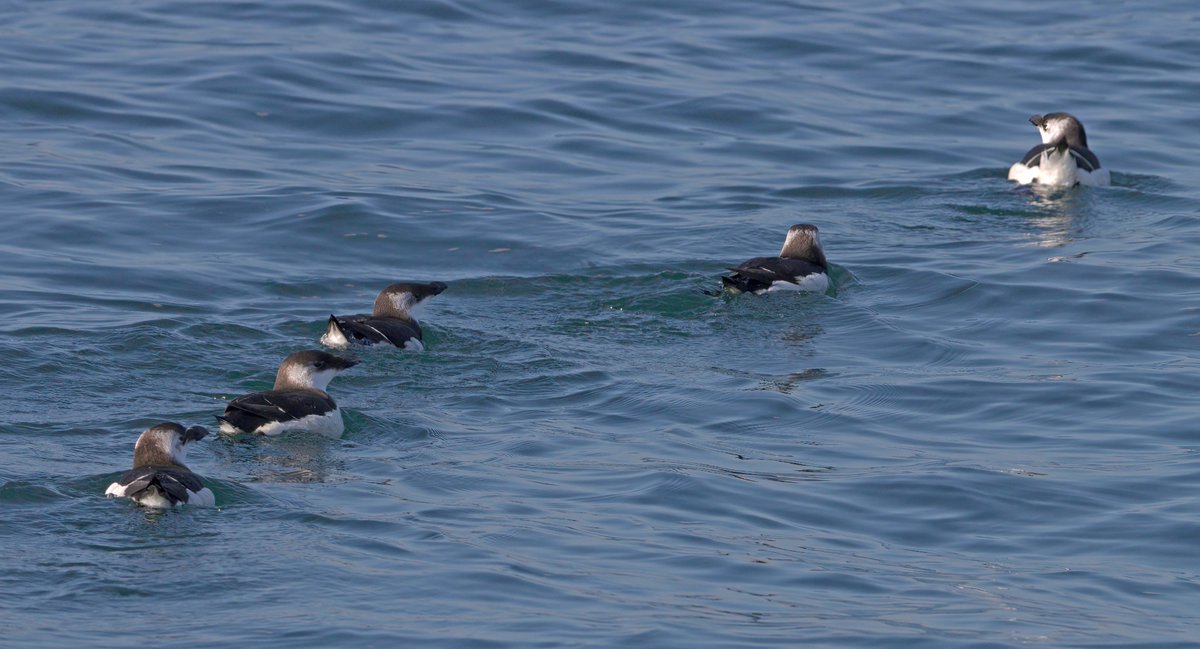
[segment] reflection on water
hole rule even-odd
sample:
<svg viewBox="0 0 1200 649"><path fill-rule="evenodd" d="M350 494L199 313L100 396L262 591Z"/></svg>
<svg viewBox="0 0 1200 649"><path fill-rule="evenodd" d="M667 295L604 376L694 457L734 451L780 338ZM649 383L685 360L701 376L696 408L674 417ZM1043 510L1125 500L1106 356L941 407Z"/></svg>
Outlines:
<svg viewBox="0 0 1200 649"><path fill-rule="evenodd" d="M243 473L246 481L281 483L317 483L326 481L330 473L341 470L343 462L330 455L339 442L314 435L293 435L276 438L240 434L221 436L223 444L215 445L217 452L229 464Z"/></svg>
<svg viewBox="0 0 1200 649"><path fill-rule="evenodd" d="M823 331L821 326L816 323L802 323L788 328L781 336L782 340L794 343L808 344L819 336Z"/></svg>
<svg viewBox="0 0 1200 649"><path fill-rule="evenodd" d="M1029 234L1033 240L1030 245L1038 247L1060 247L1084 236L1091 202L1091 194L1098 190L1082 187L1073 187L1067 188L1036 185L1028 186L1028 203L1037 213L1029 220L1036 229Z"/></svg>
<svg viewBox="0 0 1200 649"><path fill-rule="evenodd" d="M796 388L798 384L827 377L831 374L826 370L822 368L813 368L791 373L784 377L763 380L763 389L775 391L786 394L790 393Z"/></svg>
<svg viewBox="0 0 1200 649"><path fill-rule="evenodd" d="M0 570L0 626L10 647L125 647L132 637L200 638L215 646L254 636L262 647L549 645L691 647L926 644L954 648L1039 639L1045 646L1195 646L1195 460L1179 455L1194 420L1197 246L1194 102L1200 95L1186 33L1194 1L1073 13L1032 2L998 8L960 1L801 10L782 2L607 3L566 0L507 3L503 17L472 2L167 3L4 3L0 185L10 217L0 240L4 416L0 418L0 541L11 559ZM346 415L346 438L213 436L188 454L219 506L156 512L104 498L105 487L130 461L131 431L142 421L219 415L229 392L268 387L281 357L316 344L330 312L359 312L392 280L450 281L453 290L429 304L426 352L374 350L333 387ZM1105 188L1016 187L1004 173L1031 142L1027 115L1048 110L1084 111L1104 161L1132 170ZM830 293L710 297L726 265L778 250L782 231L795 222L819 223L832 264ZM204 604L180 614L180 593L202 593Z"/></svg>

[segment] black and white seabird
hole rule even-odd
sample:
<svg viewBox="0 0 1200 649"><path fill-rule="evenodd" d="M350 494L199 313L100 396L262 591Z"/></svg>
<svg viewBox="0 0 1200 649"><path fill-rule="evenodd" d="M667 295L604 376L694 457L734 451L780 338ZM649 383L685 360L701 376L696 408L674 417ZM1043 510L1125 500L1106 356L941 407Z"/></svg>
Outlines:
<svg viewBox="0 0 1200 649"><path fill-rule="evenodd" d="M290 354L279 367L273 389L236 398L227 405L223 415L219 416L221 433L247 432L273 436L292 430L314 432L333 438L340 438L345 428L339 408L331 396L324 391L330 381L341 372L358 363L355 359L337 356L318 350L307 350Z"/></svg>
<svg viewBox="0 0 1200 649"><path fill-rule="evenodd" d="M1008 179L1023 185L1034 183L1041 185L1062 186L1088 185L1093 186L1107 186L1110 182L1109 169L1102 168L1097 156L1088 148L1086 132L1080 121L1069 113L1055 112L1044 116L1034 115L1029 120L1039 131L1043 143L1029 150L1022 159L1010 168Z"/></svg>
<svg viewBox="0 0 1200 649"><path fill-rule="evenodd" d="M144 507L167 508L182 504L214 506L215 500L213 492L203 484L199 476L190 470L184 463L185 450L188 445L205 437L208 432L204 427L194 426L185 430L181 425L171 422L164 422L146 429L139 437L134 448L134 468L125 473L108 487L105 493L110 497L128 497Z"/></svg>
<svg viewBox="0 0 1200 649"><path fill-rule="evenodd" d="M424 300L442 293L448 286L441 282L419 283L403 282L389 285L380 292L375 302L371 315L330 316L327 328L320 341L324 345L337 348L344 348L351 344L371 345L385 343L411 350L423 350L422 333L419 325L411 311Z"/></svg>
<svg viewBox="0 0 1200 649"><path fill-rule="evenodd" d="M819 240L817 226L809 224L797 224L790 227L779 256L753 258L729 269L734 274L720 278L724 287L736 293L749 292L759 294L772 291L785 290L823 292L829 289L828 264Z"/></svg>

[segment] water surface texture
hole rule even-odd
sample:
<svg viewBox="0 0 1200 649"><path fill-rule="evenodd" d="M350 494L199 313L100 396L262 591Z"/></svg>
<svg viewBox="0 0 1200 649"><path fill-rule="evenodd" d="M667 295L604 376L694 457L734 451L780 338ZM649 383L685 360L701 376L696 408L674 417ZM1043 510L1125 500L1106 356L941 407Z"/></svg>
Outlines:
<svg viewBox="0 0 1200 649"><path fill-rule="evenodd" d="M95 2L51 0L0 5L0 354L0 545L0 645L8 647L395 647L1188 647L1200 638L1200 444L1197 433L1200 326L1200 20L1194 3L730 2L459 1ZM229 398L270 386L281 358L316 344L328 314L367 311L378 289L395 280L447 281L449 288L423 311L428 351L370 350L329 388L345 410L345 439L206 437L189 457L217 494L218 508L154 513L102 496L106 485L130 464L137 433L162 419L210 426ZM724 266L777 251L788 225L819 224L836 283L829 295L708 296ZM1038 192L1006 182L1007 167L1039 140L1028 116L1062 109L1080 116L1113 186Z"/></svg>

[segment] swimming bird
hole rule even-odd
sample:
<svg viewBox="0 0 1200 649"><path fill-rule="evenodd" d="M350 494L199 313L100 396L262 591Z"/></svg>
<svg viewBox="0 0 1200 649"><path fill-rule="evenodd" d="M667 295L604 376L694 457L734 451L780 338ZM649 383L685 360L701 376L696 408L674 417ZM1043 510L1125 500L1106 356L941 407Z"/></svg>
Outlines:
<svg viewBox="0 0 1200 649"><path fill-rule="evenodd" d="M797 224L790 227L779 256L753 258L727 270L734 271L732 275L722 277L722 286L736 293L750 292L757 294L779 290L790 290L824 292L829 288L828 264L819 240L817 225Z"/></svg>
<svg viewBox="0 0 1200 649"><path fill-rule="evenodd" d="M227 404L223 415L217 416L222 433L248 432L272 436L293 430L314 432L333 438L341 437L344 429L343 419L336 403L325 390L329 382L340 373L359 362L355 359L333 355L319 350L306 350L291 354L280 364L273 389L238 397Z"/></svg>
<svg viewBox="0 0 1200 649"><path fill-rule="evenodd" d="M1041 185L1064 186L1086 185L1095 186L1107 186L1110 182L1110 171L1102 167L1098 158L1088 147L1086 132L1080 121L1069 113L1058 112L1045 115L1034 115L1028 120L1038 129L1043 143L1034 147L1027 152L1020 162L1013 163L1007 178L1023 185L1034 183Z"/></svg>
<svg viewBox="0 0 1200 649"><path fill-rule="evenodd" d="M371 315L330 316L326 330L320 340L322 344L337 348L343 348L353 344L371 345L385 343L411 350L424 350L420 325L412 315L412 310L425 300L442 293L448 286L441 282L419 283L402 282L389 285L380 292L375 302Z"/></svg>
<svg viewBox="0 0 1200 649"><path fill-rule="evenodd" d="M196 426L185 429L175 422L163 422L149 428L142 432L135 445L133 468L125 473L108 487L105 494L110 497L128 497L144 507L167 508L182 504L214 506L215 500L213 492L202 484L201 478L187 467L184 462L185 450L188 445L205 437L209 433L204 427Z"/></svg>

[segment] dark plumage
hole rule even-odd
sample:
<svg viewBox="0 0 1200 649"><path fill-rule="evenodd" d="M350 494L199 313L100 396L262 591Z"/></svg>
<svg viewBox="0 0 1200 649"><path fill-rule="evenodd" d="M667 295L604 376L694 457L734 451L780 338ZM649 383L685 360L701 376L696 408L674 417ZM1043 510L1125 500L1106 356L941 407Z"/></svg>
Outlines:
<svg viewBox="0 0 1200 649"><path fill-rule="evenodd" d="M187 445L205 437L209 431L198 425L185 430L181 425L171 422L164 422L143 431L135 445L134 468L125 473L107 488L106 495L117 497L128 497L143 505L155 507L170 507L180 504L213 505L214 501L212 492L204 486L200 478L183 463L184 450Z"/></svg>
<svg viewBox="0 0 1200 649"><path fill-rule="evenodd" d="M1110 175L1107 169L1103 169L1098 158L1089 148L1086 130L1077 118L1065 112L1056 112L1043 115L1033 115L1028 121L1038 129L1042 143L1029 149L1022 159L1010 167L1008 178L1024 185L1033 184L1056 186L1091 185L1102 186L1110 184Z"/></svg>
<svg viewBox="0 0 1200 649"><path fill-rule="evenodd" d="M1021 164L1027 167L1037 167L1043 158L1043 154L1052 152L1061 153L1067 150L1074 159L1077 168L1088 172L1092 172L1101 168L1098 158L1089 149L1070 144L1063 138L1054 143L1037 145L1030 149L1021 160Z"/></svg>
<svg viewBox="0 0 1200 649"><path fill-rule="evenodd" d="M720 278L724 287L735 292L749 292L759 294L774 289L821 291L828 289L828 264L820 244L817 227L810 224L798 224L790 227L786 239L778 257L759 257L748 260L735 267L728 268L734 274Z"/></svg>
<svg viewBox="0 0 1200 649"><path fill-rule="evenodd" d="M254 393L237 398L228 403L223 414L217 417L221 422L221 430L228 433L245 432L274 435L293 428L303 428L334 437L340 436L344 427L336 402L323 390L334 376L358 363L355 359L333 355L319 350L307 350L289 355L279 367L273 390Z"/></svg>
<svg viewBox="0 0 1200 649"><path fill-rule="evenodd" d="M369 345L383 343L410 349L423 349L421 328L411 313L412 309L423 301L441 293L448 287L443 282L418 283L393 283L381 291L375 302L372 314L364 315L330 316L325 334L321 337L321 342L332 347L344 347L350 344L362 344Z"/></svg>
<svg viewBox="0 0 1200 649"><path fill-rule="evenodd" d="M152 465L131 469L124 474L114 483L124 487L123 495L139 502L159 496L167 499L172 506L189 501L189 491L197 493L204 489L203 483L197 475L188 469L175 466L156 466Z"/></svg>
<svg viewBox="0 0 1200 649"><path fill-rule="evenodd" d="M325 391L309 388L273 390L249 394L235 399L228 403L224 413L218 419L243 432L257 432L260 428L275 423L289 422L315 415L325 415L337 408L336 402Z"/></svg>

